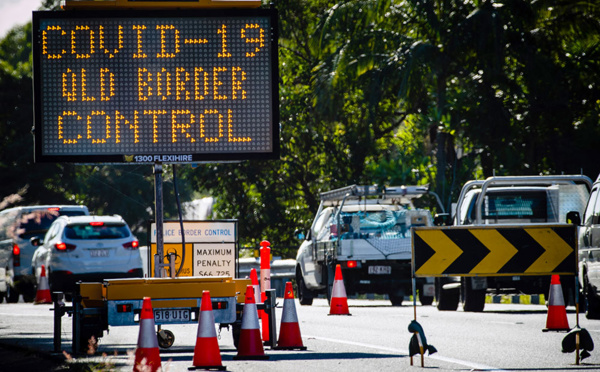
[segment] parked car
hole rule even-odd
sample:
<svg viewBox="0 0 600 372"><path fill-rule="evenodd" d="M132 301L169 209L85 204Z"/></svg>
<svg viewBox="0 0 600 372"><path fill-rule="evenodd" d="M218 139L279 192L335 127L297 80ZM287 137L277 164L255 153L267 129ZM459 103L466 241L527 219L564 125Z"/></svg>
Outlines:
<svg viewBox="0 0 600 372"><path fill-rule="evenodd" d="M580 294L585 299L586 307L586 317L590 319L600 319L600 177L599 175L593 185L589 200L584 213L583 218L582 225L579 230L579 272Z"/></svg>
<svg viewBox="0 0 600 372"><path fill-rule="evenodd" d="M73 205L39 205L37 206L25 206L6 209L0 212L0 304L5 297L8 303L16 303L19 299L19 294L23 295L24 301L29 302L33 301L37 282L31 267L31 260L36 249L29 241L33 238L40 238L44 236L52 222L61 216L89 215L88 207Z"/></svg>
<svg viewBox="0 0 600 372"><path fill-rule="evenodd" d="M139 242L121 216L90 216L60 217L51 225L43 240L35 239L31 242L39 246L34 255L31 263L38 279L41 274L41 265L45 266L51 292L60 291L71 294L74 290L77 281L96 282L104 279L143 277L142 261L138 250Z"/></svg>

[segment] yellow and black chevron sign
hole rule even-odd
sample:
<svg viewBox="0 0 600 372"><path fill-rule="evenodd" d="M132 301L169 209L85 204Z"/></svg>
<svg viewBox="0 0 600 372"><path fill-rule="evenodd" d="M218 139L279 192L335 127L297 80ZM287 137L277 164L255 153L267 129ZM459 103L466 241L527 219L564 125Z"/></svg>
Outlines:
<svg viewBox="0 0 600 372"><path fill-rule="evenodd" d="M441 276L450 275L473 276L510 276L560 274L575 274L577 266L576 250L577 246L576 227L572 225L531 225L529 226L479 226L423 227L413 228L412 234L413 250L413 269L416 276Z"/></svg>

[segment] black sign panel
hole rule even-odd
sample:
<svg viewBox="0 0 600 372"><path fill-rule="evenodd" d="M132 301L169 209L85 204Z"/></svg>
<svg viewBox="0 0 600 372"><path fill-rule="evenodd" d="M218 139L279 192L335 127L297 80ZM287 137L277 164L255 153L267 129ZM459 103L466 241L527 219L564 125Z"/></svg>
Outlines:
<svg viewBox="0 0 600 372"><path fill-rule="evenodd" d="M171 11L97 11L33 12L34 50L35 162L182 162L263 158L278 158L279 147L277 16L274 9L217 10L187 10Z"/></svg>

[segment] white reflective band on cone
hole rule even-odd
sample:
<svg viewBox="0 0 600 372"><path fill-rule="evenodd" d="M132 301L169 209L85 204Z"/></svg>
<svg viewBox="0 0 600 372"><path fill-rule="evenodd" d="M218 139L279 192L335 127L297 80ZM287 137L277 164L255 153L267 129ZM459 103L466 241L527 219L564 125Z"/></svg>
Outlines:
<svg viewBox="0 0 600 372"><path fill-rule="evenodd" d="M549 306L565 306L565 304L561 286L560 284L556 285L551 285L551 291L549 301Z"/></svg>
<svg viewBox="0 0 600 372"><path fill-rule="evenodd" d="M39 283L38 291L43 290L47 290L51 289L49 287L48 281L46 277L41 277Z"/></svg>
<svg viewBox="0 0 600 372"><path fill-rule="evenodd" d="M261 296L260 285L256 284L258 285L253 285L255 298L256 303L261 303Z"/></svg>
<svg viewBox="0 0 600 372"><path fill-rule="evenodd" d="M245 304L242 316L242 322L241 329L259 329L259 323L256 304L253 303L249 304Z"/></svg>
<svg viewBox="0 0 600 372"><path fill-rule="evenodd" d="M345 286L343 285L343 281L339 280L335 280L333 286L332 293L332 297L347 297L345 289Z"/></svg>
<svg viewBox="0 0 600 372"><path fill-rule="evenodd" d="M297 315L295 307L294 300L292 299L285 299L283 309L281 322L286 323L297 323L298 321ZM289 303L291 300L291 304Z"/></svg>
<svg viewBox="0 0 600 372"><path fill-rule="evenodd" d="M202 327L198 326L197 338L208 338L217 337L216 332L215 326L214 315L212 311L201 311L200 314L199 324L203 325Z"/></svg>
<svg viewBox="0 0 600 372"><path fill-rule="evenodd" d="M142 319L140 322L140 330L138 338L138 344L137 344L139 348L158 348L158 342L156 334L155 325L153 319Z"/></svg>

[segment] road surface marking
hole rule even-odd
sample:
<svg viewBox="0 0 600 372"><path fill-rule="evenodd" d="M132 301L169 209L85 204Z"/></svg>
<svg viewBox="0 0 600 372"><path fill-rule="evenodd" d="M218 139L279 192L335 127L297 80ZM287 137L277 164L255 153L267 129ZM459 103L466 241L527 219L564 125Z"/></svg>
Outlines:
<svg viewBox="0 0 600 372"><path fill-rule="evenodd" d="M330 342L350 345L375 349L383 351L399 353L409 355L409 351L400 349L386 347L378 345L374 345L362 343L316 336L303 335L303 337L308 338L324 341ZM493 367L473 362L461 360L453 358L446 357L438 355L432 355L427 357L429 358L446 362L461 365L477 370L487 370L502 371L504 370Z"/></svg>

